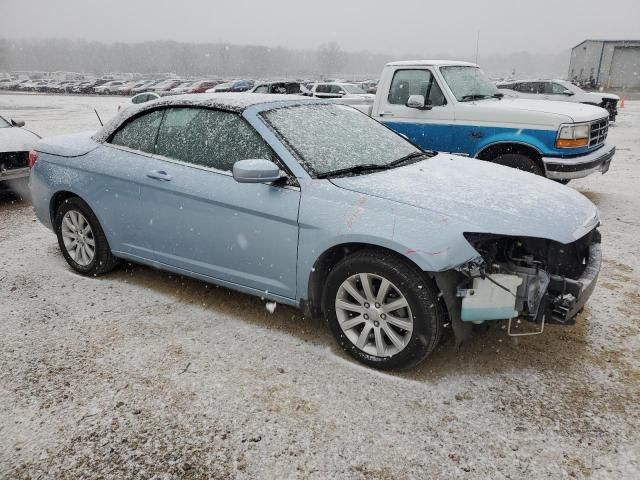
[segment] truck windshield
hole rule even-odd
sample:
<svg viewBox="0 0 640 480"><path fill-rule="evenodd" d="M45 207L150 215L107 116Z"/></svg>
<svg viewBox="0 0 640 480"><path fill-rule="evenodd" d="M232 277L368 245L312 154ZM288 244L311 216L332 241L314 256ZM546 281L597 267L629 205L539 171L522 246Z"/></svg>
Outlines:
<svg viewBox="0 0 640 480"><path fill-rule="evenodd" d="M479 68L471 66L446 66L439 69L452 92L458 101L468 101L502 96L497 88L485 75Z"/></svg>
<svg viewBox="0 0 640 480"><path fill-rule="evenodd" d="M348 106L322 104L318 105L301 105L275 109L267 112L262 115L306 169L317 176L365 166L369 170L374 170L378 167L384 167L401 158L421 153L416 147L394 132L366 115Z"/></svg>

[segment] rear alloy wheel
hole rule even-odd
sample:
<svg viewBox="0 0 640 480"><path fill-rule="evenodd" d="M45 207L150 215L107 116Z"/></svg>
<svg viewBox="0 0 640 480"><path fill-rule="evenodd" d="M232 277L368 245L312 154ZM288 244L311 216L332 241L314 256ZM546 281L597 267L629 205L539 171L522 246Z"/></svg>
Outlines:
<svg viewBox="0 0 640 480"><path fill-rule="evenodd" d="M105 235L95 215L84 201L77 197L72 197L64 201L57 210L54 222L60 248L68 264L79 273L93 276L110 271L117 263L117 259L112 255Z"/></svg>
<svg viewBox="0 0 640 480"><path fill-rule="evenodd" d="M544 172L535 160L527 156L515 153L506 153L501 155L490 161L493 163L513 168L535 174L536 175L543 175Z"/></svg>
<svg viewBox="0 0 640 480"><path fill-rule="evenodd" d="M441 333L443 316L436 288L424 274L411 263L386 252L373 250L364 250L347 257L336 265L330 273L324 290L323 309L335 337L344 350L362 363L381 369L398 369L411 367L425 358L437 346Z"/></svg>

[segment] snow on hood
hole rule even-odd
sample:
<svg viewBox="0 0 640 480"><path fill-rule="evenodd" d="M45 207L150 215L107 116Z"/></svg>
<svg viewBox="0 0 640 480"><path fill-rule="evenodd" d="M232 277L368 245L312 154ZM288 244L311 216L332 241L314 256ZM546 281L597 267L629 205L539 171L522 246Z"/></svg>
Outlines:
<svg viewBox="0 0 640 480"><path fill-rule="evenodd" d="M5 128L0 128L0 152L15 152L28 151L32 149L38 141L40 137L34 133L23 128L13 127L7 127Z"/></svg>
<svg viewBox="0 0 640 480"><path fill-rule="evenodd" d="M338 187L402 203L434 212L458 222L464 231L545 238L564 243L570 243L583 236L596 226L599 221L596 207L584 196L571 188L532 174L478 160L453 155L439 154L433 158L403 167L359 176L335 178L330 181Z"/></svg>
<svg viewBox="0 0 640 480"><path fill-rule="evenodd" d="M500 100L482 100L475 102L459 103L456 112L456 120L477 120L481 118L490 121L499 121L504 122L557 127L561 123L593 121L608 116L608 112L600 107L585 104L544 100L505 97Z"/></svg>

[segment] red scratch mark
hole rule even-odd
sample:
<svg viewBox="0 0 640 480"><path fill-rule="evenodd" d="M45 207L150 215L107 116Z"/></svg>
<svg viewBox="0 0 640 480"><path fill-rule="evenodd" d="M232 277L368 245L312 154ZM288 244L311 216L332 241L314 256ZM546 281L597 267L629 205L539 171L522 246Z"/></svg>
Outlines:
<svg viewBox="0 0 640 480"><path fill-rule="evenodd" d="M367 198L363 196L360 199L357 206L350 216L347 219L347 226L349 230L351 230L353 226L353 224L357 217L361 214L363 210L362 206L366 203L367 199Z"/></svg>
<svg viewBox="0 0 640 480"><path fill-rule="evenodd" d="M433 256L445 254L449 249L449 247L446 248L440 251L434 252L430 252L419 249L412 249L410 248L406 250L405 254L408 255L419 253L424 255Z"/></svg>

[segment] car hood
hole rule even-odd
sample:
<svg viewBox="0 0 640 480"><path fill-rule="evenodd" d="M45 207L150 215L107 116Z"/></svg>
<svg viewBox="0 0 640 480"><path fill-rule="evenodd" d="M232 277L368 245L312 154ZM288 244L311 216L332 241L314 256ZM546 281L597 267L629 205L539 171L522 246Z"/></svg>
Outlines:
<svg viewBox="0 0 640 480"><path fill-rule="evenodd" d="M38 135L24 128L12 127L8 127L4 128L0 128L0 152L7 152L28 151L33 148L40 138Z"/></svg>
<svg viewBox="0 0 640 480"><path fill-rule="evenodd" d="M553 123L556 127L559 123L574 122L583 122L595 120L608 115L607 111L595 106L576 103L506 97L499 99L487 99L474 102L462 102L458 104L456 111L456 120L477 120L481 118L490 121L503 121L511 123L517 123L548 126Z"/></svg>
<svg viewBox="0 0 640 480"><path fill-rule="evenodd" d="M584 196L571 188L532 174L478 160L453 155L439 154L433 158L403 167L357 176L330 179L338 187L408 205L436 213L459 225L461 231L544 238L564 243L570 243L585 235L599 223L596 207Z"/></svg>

